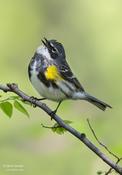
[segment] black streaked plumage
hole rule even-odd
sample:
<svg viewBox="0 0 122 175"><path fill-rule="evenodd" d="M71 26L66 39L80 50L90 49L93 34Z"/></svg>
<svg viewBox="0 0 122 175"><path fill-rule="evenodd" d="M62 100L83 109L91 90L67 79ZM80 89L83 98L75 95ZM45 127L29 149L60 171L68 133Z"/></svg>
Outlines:
<svg viewBox="0 0 122 175"><path fill-rule="evenodd" d="M28 69L29 77L33 85L42 96L48 99L54 100L55 101L59 101L60 104L62 100L68 99L72 99L76 100L78 99L85 100L93 104L99 108L104 111L107 107L111 108L111 106L92 96L87 93L82 86L78 80L74 75L71 70L66 60L65 50L64 49L63 45L55 40L47 40L45 37L42 41L43 45L38 48L31 61ZM61 79L53 79L55 80L50 79L46 79L45 73L49 66L52 66L50 65L56 66L59 76L60 74Z"/></svg>

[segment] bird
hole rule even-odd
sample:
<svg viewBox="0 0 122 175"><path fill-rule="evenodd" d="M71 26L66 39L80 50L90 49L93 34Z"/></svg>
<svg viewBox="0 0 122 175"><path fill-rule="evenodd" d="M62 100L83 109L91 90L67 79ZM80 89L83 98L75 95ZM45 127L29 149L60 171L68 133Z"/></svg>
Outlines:
<svg viewBox="0 0 122 175"><path fill-rule="evenodd" d="M84 88L74 74L71 69L66 59L65 49L64 48L63 44L54 39L49 40L45 38L41 40L42 42L40 46L38 47L30 61L28 68L28 72L29 78L33 86L42 97L42 98L38 100L44 100L46 99L58 102L58 104L56 108L52 113L56 113L62 101L69 99L70 100L86 100L100 109L104 111L108 108L112 108L110 105L100 100L86 92Z"/></svg>

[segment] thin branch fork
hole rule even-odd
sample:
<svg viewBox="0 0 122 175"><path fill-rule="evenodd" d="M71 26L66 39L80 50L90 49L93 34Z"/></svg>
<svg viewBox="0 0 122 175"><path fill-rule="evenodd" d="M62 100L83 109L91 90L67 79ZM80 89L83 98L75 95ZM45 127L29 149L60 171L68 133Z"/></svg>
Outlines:
<svg viewBox="0 0 122 175"><path fill-rule="evenodd" d="M96 140L99 144L100 145L111 155L117 159L116 164L118 164L122 159L122 157L119 158L118 156L109 150L107 146L100 141L97 136L88 118L87 120L88 124L91 131ZM110 174L112 172L113 168L111 166L110 169L104 174L106 175Z"/></svg>
<svg viewBox="0 0 122 175"><path fill-rule="evenodd" d="M121 175L122 175L122 167L121 167L117 164L111 160L102 152L88 139L84 133L81 133L76 130L64 122L58 115L54 114L52 110L45 104L35 99L34 101L30 96L27 95L27 94L20 90L16 84L12 83L13 84L7 84L7 86L3 85L0 84L0 90L4 91L5 92L12 92L16 94L21 97L24 101L28 101L29 102L35 106L39 107L40 108L44 111L53 119L62 127L65 129L71 134L77 138L82 142L93 152L100 158L108 165L117 172Z"/></svg>

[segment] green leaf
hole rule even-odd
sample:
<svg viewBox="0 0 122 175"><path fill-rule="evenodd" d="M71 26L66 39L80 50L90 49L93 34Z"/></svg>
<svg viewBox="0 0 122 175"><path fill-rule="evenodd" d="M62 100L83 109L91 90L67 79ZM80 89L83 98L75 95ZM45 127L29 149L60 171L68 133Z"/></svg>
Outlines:
<svg viewBox="0 0 122 175"><path fill-rule="evenodd" d="M21 98L18 96L10 96L10 98L9 96L7 100L15 100Z"/></svg>
<svg viewBox="0 0 122 175"><path fill-rule="evenodd" d="M42 127L49 129L50 129L54 132L57 132L55 133L62 135L60 134L64 134L64 132L68 131L62 127L57 123L56 123L52 126L46 126L42 124L41 123ZM73 121L66 120L62 120L67 124L71 124L72 122Z"/></svg>
<svg viewBox="0 0 122 175"><path fill-rule="evenodd" d="M29 117L29 113L28 112L21 104L21 103L16 100L14 102L14 106L16 109L24 114L28 117Z"/></svg>
<svg viewBox="0 0 122 175"><path fill-rule="evenodd" d="M53 132L57 132L55 133L62 135L60 134L64 134L64 132L68 131L62 127L57 123L55 123L51 128ZM73 121L65 120L63 121L67 124L71 124L72 122Z"/></svg>
<svg viewBox="0 0 122 175"><path fill-rule="evenodd" d="M9 102L2 102L1 104L0 102L0 107L5 114L10 118L11 118L13 111L13 107L11 103Z"/></svg>

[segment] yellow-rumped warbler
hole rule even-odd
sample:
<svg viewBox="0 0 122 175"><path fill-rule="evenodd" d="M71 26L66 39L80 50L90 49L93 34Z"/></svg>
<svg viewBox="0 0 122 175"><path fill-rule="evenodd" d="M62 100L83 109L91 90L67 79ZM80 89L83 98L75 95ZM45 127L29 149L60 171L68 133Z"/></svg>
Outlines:
<svg viewBox="0 0 122 175"><path fill-rule="evenodd" d="M45 98L42 99L48 99L59 102L57 107L55 111L53 112L56 112L59 106L63 100L68 99L79 100L77 99L84 100L85 100L93 104L99 108L104 111L107 107L111 108L111 106L107 104L88 94L84 89L78 80L72 72L66 60L65 51L63 45L55 40L47 40L45 37L42 41L43 44L39 47L37 49L33 57L32 58L28 69L30 81L41 96Z"/></svg>

